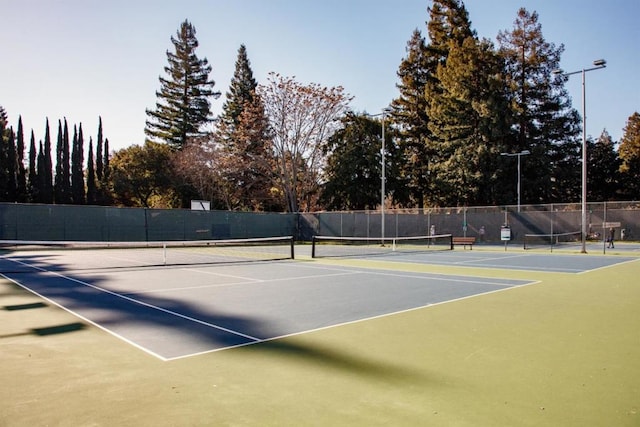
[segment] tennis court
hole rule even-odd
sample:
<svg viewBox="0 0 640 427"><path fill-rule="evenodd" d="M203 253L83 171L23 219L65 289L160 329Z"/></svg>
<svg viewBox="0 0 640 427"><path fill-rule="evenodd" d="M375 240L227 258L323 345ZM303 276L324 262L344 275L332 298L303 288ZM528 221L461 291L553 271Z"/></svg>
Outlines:
<svg viewBox="0 0 640 427"><path fill-rule="evenodd" d="M473 250L464 250L460 248L451 251L448 243L433 244L423 247L413 245L406 247L395 246L389 241L386 245L372 244L364 246L345 244L339 240L335 240L328 244L317 245L312 249L315 258L340 259L353 259L431 265L439 265L457 267L473 267L512 270L538 271L564 273L582 273L636 260L637 256L638 246L634 244L629 245L619 244L616 254L602 254L602 244L592 244L588 247L589 256L578 255L579 246L571 253L557 251L553 253L549 251L526 251L512 247L505 250L503 246L494 245L482 247L489 250L479 250L478 246Z"/></svg>
<svg viewBox="0 0 640 427"><path fill-rule="evenodd" d="M609 425L637 425L638 348L635 328L638 318L638 257L623 252L581 255L492 248L390 251L386 253L311 258L311 245L295 246L295 260L288 256L288 244L283 241L282 250L260 244L247 250L234 247L178 248L175 255L165 248L110 248L5 250L0 256L1 275L20 286L2 281L0 318L3 382L0 424L13 425L213 425ZM232 258L221 255L232 249Z"/></svg>
<svg viewBox="0 0 640 427"><path fill-rule="evenodd" d="M266 262L235 262L215 265L134 267L96 267L101 264L123 260L126 254L102 249L93 250L32 252L2 256L0 267L7 278L93 324L163 360L173 359L226 348L262 342L286 336L387 315L531 283L531 281L417 273L329 265L291 260ZM131 256L126 257L128 263L138 264Z"/></svg>

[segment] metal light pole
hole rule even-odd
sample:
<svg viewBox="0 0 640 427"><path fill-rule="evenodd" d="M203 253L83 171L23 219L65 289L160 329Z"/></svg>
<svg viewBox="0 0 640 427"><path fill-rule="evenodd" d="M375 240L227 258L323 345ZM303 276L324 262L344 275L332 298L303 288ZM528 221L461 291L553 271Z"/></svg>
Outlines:
<svg viewBox="0 0 640 427"><path fill-rule="evenodd" d="M385 234L385 207L386 191L385 187L386 179L386 165L385 134L385 124L386 114L392 110L389 108L383 108L381 113L382 117L382 132L381 155L381 237L382 243L384 246Z"/></svg>
<svg viewBox="0 0 640 427"><path fill-rule="evenodd" d="M560 74L564 76L568 76L581 73L582 77L582 114L583 118L582 135L582 158L581 211L582 232L581 243L582 245L581 252L586 254L586 237L588 232L587 227L587 216L586 212L587 196L587 146L586 123L586 107L585 72L601 69L606 67L606 62L604 59L600 59L593 62L594 67L566 73L561 70L553 70L553 74Z"/></svg>
<svg viewBox="0 0 640 427"><path fill-rule="evenodd" d="M500 153L501 156L506 156L510 157L517 156L517 211L520 212L521 198L521 178L520 180L521 174L521 156L530 154L530 150L524 150L517 153Z"/></svg>
<svg viewBox="0 0 640 427"><path fill-rule="evenodd" d="M364 114L370 117L382 116L381 152L381 242L384 246L385 234L385 208L384 208L386 196L385 183L386 185L386 164L385 160L386 154L385 145L385 123L386 115L392 111L391 108L383 108L381 113L377 114Z"/></svg>

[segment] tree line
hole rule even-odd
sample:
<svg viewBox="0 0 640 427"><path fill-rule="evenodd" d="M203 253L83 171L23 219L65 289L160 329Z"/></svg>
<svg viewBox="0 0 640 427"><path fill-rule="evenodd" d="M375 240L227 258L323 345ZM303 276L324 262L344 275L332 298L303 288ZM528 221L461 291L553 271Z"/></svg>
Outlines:
<svg viewBox="0 0 640 427"><path fill-rule="evenodd" d="M354 112L348 105L352 98L342 88L303 83L272 72L262 85L255 80L245 45L239 47L234 73L219 117L211 117L211 102L220 96L211 77L212 65L196 54L198 43L194 26L185 20L171 39L174 49L168 52L155 107L147 110L146 142L110 153L100 123L94 156L91 138L84 171L82 126L74 126L72 138L65 122L59 122L55 175L52 171L51 146L47 121L44 142L36 145L32 134L27 167L21 121L15 134L4 119L0 154L3 177L2 200L50 203L96 203L129 206L186 207L192 199L208 200L215 209L292 212L325 209L376 209L382 202L389 207L416 207L513 204L516 198L517 161L507 154L529 152L521 158L522 203L533 204L579 201L581 192L581 119L564 87L568 77L557 73L564 47L545 41L537 13L519 9L512 29L498 32L496 43L476 35L463 2L456 0L434 0L427 9L426 38L420 29L414 30L398 68L398 95L383 113ZM588 199L593 201L635 199L640 195L640 115L636 112L629 117L621 141L613 141L605 129L596 140L588 139ZM382 163L385 169L385 201L381 201Z"/></svg>
<svg viewBox="0 0 640 427"><path fill-rule="evenodd" d="M95 151L92 136L89 139L87 164L84 164L85 142L82 124L74 125L72 134L66 119L58 120L57 134L55 146L55 164L52 157L53 143L48 118L45 123L44 138L36 143L35 132L31 129L28 147L26 143L25 134L21 117L19 117L16 130L7 126L7 113L0 105L0 201L28 203L63 204L111 204L111 196L109 190L109 140L103 138L101 117L99 123Z"/></svg>

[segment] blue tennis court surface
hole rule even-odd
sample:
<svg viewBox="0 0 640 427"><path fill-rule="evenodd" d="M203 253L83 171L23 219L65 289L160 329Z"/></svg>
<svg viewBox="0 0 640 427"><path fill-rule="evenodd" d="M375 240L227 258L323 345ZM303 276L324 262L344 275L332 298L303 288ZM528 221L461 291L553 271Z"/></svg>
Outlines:
<svg viewBox="0 0 640 427"><path fill-rule="evenodd" d="M554 253L525 252L521 251L499 251L465 250L458 249L451 251L401 252L388 251L384 254L349 256L348 259L384 260L385 262L414 263L432 265L491 268L515 270L540 271L563 273L581 273L622 263L639 260L638 256L598 255L592 254L586 255Z"/></svg>
<svg viewBox="0 0 640 427"><path fill-rule="evenodd" d="M379 269L374 261L370 269L329 263L294 260L187 266L111 267L107 258L114 258L114 252L84 250L52 253L7 253L0 256L0 270L3 276L91 323L149 353L166 360L255 343L392 314L526 285L534 281L470 276L461 269L454 275L401 271L401 264L394 270ZM377 261L570 273L580 273L625 262L638 262L638 257L575 255L467 250L420 253L391 252L387 255L361 258ZM127 260L135 263L132 252Z"/></svg>
<svg viewBox="0 0 640 427"><path fill-rule="evenodd" d="M101 269L86 269L63 271L48 268L43 263L20 261L20 269L7 265L15 262L8 257L0 258L0 265L7 278L103 329L151 354L165 360L249 344L419 308L454 300L526 285L529 281L414 273L324 265L318 263L293 261L188 267L137 268L115 270Z"/></svg>

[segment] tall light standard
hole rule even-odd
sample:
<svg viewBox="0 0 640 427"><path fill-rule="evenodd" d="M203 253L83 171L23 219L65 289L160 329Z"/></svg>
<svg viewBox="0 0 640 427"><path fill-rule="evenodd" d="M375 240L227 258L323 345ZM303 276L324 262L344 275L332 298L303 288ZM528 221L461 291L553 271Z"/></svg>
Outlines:
<svg viewBox="0 0 640 427"><path fill-rule="evenodd" d="M382 116L381 152L380 150L381 156L381 242L384 246L385 232L385 210L384 208L386 196L385 183L386 185L386 164L385 160L386 154L385 145L385 123L386 115L390 113L392 109L388 107L383 108L381 113L376 114L372 114L364 113L365 116L371 117L375 117Z"/></svg>
<svg viewBox="0 0 640 427"><path fill-rule="evenodd" d="M581 209L582 234L581 241L582 245L581 252L586 253L587 220L586 210L587 188L587 162L586 109L585 72L606 68L606 62L604 59L594 60L593 63L594 67L566 73L559 69L553 70L553 74L560 74L564 76L568 76L581 73L582 77L582 141L582 180Z"/></svg>
<svg viewBox="0 0 640 427"><path fill-rule="evenodd" d="M387 107L382 109L382 131L381 154L381 237L382 243L384 246L385 232L385 206L386 192L385 188L386 180L386 165L385 134L385 123L386 115L391 112L391 109Z"/></svg>
<svg viewBox="0 0 640 427"><path fill-rule="evenodd" d="M520 159L522 155L526 155L530 154L530 150L524 150L517 153L500 153L501 156L506 156L510 157L517 156L517 211L520 212L521 198L521 186L520 182L521 172L521 161Z"/></svg>

